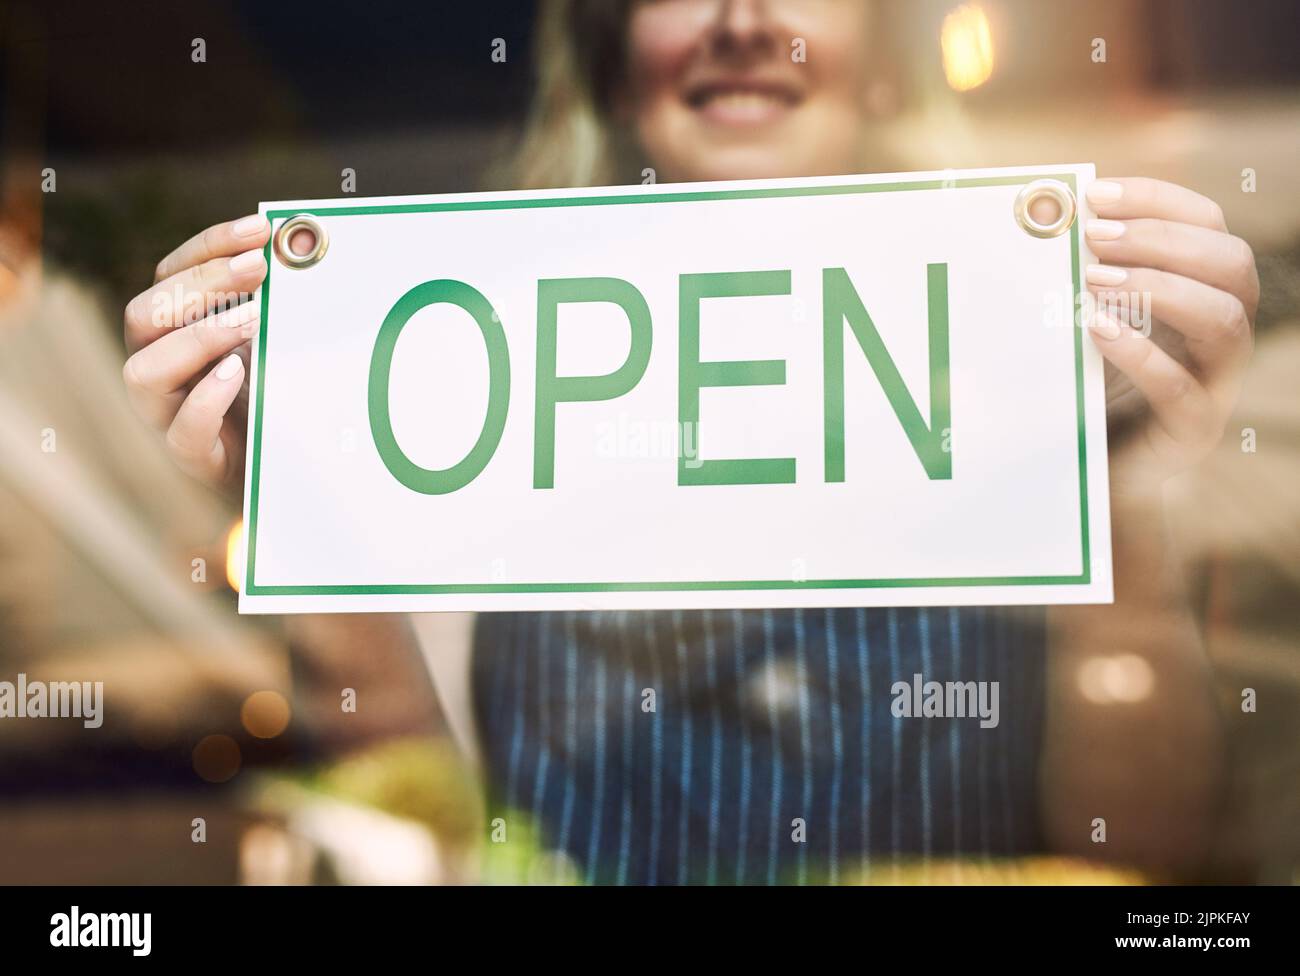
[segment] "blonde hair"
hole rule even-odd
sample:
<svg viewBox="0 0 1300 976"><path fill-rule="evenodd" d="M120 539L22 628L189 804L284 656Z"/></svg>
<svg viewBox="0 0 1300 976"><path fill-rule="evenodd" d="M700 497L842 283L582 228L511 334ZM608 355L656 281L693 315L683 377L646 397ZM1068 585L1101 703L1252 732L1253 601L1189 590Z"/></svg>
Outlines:
<svg viewBox="0 0 1300 976"><path fill-rule="evenodd" d="M625 78L626 24L632 0L547 0L541 5L534 52L538 66L538 90L514 168L513 182L521 188L597 185L615 182L619 160L627 155L626 139L614 117L614 99Z"/></svg>

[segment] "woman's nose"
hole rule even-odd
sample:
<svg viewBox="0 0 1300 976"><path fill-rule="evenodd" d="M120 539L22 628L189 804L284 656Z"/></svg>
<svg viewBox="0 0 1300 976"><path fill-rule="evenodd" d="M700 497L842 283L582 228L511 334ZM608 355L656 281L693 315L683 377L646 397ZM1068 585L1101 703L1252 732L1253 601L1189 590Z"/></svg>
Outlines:
<svg viewBox="0 0 1300 976"><path fill-rule="evenodd" d="M772 40L771 21L768 0L719 0L717 17L714 26L716 48L721 52L745 51L770 45Z"/></svg>

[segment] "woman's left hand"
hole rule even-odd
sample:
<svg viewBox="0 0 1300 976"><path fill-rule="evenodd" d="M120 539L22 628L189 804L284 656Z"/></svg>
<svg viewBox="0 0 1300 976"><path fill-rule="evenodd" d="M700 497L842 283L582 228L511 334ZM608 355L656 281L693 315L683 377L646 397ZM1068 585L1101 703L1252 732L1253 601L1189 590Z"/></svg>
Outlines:
<svg viewBox="0 0 1300 976"><path fill-rule="evenodd" d="M1087 267L1087 282L1097 307L1089 329L1099 350L1120 375L1107 396L1110 405L1135 391L1149 404L1149 416L1132 441L1137 454L1124 453L1126 462L1138 462L1116 475L1119 488L1127 488L1130 476L1159 482L1188 468L1208 454L1220 440L1237 399L1253 345L1253 324L1259 298L1259 282L1251 246L1227 232L1222 209L1213 201L1184 187L1143 177L1093 181L1085 195L1097 218L1086 221L1086 240L1100 263ZM1180 344L1187 353L1181 358L1170 353ZM1135 326L1155 322L1155 330Z"/></svg>

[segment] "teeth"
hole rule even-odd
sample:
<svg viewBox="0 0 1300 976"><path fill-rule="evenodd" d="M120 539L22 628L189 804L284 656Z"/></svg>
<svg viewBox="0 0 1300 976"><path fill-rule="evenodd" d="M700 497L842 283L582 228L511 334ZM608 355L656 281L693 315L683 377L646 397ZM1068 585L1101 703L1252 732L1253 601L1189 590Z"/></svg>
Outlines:
<svg viewBox="0 0 1300 976"><path fill-rule="evenodd" d="M783 99L774 94L758 92L719 92L710 96L709 101L731 108L743 110L764 108L773 104L783 103Z"/></svg>

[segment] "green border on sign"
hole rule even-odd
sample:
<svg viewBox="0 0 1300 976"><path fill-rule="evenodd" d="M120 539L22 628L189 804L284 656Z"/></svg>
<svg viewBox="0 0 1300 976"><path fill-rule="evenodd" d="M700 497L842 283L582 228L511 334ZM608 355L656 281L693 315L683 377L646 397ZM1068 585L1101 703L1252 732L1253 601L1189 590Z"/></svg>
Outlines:
<svg viewBox="0 0 1300 976"><path fill-rule="evenodd" d="M1084 584L1090 582L1090 547L1087 488L1087 469L1081 329L1074 327L1074 338L1082 557L1082 572L1075 576L1036 576L873 579L708 581L670 582L296 585L259 586L254 583L264 397L272 259L270 242L264 247L268 273L263 289L258 351L258 368L246 555L246 595L363 595L706 591L1002 586ZM1059 179L1077 192L1075 175L1034 173L1027 175L910 182L674 192L387 205L326 207L307 210L274 210L266 213L269 220L306 213L318 216L333 216L617 205L836 195L934 189L1019 185L1041 178ZM1070 227L1072 298L1076 323L1080 290L1078 220Z"/></svg>

